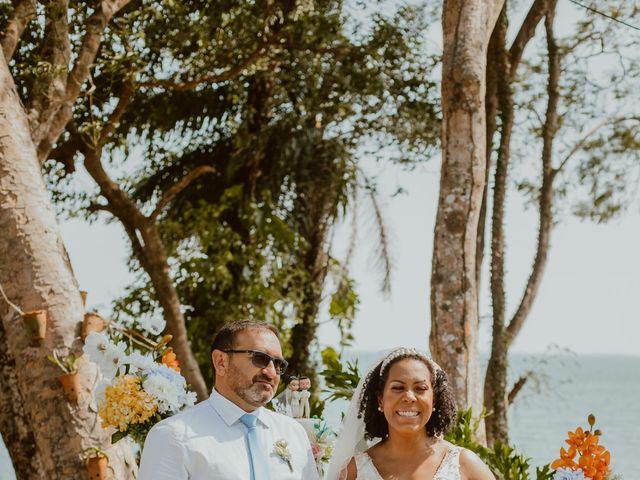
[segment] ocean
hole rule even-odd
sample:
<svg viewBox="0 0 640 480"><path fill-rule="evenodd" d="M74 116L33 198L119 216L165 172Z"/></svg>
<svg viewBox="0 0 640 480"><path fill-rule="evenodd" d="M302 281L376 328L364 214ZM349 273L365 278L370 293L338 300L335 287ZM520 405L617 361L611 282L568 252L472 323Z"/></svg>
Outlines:
<svg viewBox="0 0 640 480"><path fill-rule="evenodd" d="M611 452L611 464L614 472L622 475L625 480L640 480L640 474L637 466L640 460L640 356L588 355L515 355L511 357L510 377L512 381L528 370L535 372L535 377L526 384L509 411L510 441L520 452L531 458L533 466L545 465L558 457L560 447L564 445L567 432L579 426L587 427L587 416L592 412L596 418L596 427L602 431L601 443ZM341 412L346 409L346 402L334 402L326 407L325 419L336 431L339 426ZM6 450L0 441L0 480L14 480ZM366 369L379 354L370 352L345 354L344 358L358 358L361 371Z"/></svg>

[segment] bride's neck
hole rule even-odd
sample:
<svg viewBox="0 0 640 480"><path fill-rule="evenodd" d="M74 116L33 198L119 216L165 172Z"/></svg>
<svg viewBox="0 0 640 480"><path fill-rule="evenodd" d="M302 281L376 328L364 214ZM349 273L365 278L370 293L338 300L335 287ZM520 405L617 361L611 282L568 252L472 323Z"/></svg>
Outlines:
<svg viewBox="0 0 640 480"><path fill-rule="evenodd" d="M422 432L413 432L407 433L390 431L386 440L387 446L394 454L410 456L416 453L431 449L433 445L437 440L436 438L428 436L425 430L420 431Z"/></svg>

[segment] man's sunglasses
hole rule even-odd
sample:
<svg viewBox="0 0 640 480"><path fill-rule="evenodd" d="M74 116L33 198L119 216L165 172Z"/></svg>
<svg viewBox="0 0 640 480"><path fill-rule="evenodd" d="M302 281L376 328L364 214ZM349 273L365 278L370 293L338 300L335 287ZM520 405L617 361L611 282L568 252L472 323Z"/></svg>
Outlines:
<svg viewBox="0 0 640 480"><path fill-rule="evenodd" d="M251 354L251 360L253 365L262 369L267 368L270 362L273 362L274 367L278 375L283 375L288 366L288 362L282 358L277 357L273 357L266 353L258 350L244 349L245 350L230 349L228 350L221 350L225 353L247 353Z"/></svg>

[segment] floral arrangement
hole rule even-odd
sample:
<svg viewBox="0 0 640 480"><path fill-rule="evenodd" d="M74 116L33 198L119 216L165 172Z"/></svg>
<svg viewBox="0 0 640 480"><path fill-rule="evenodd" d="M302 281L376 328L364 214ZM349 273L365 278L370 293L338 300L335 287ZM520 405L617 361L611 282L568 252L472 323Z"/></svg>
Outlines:
<svg viewBox="0 0 640 480"><path fill-rule="evenodd" d="M311 442L312 451L320 477L323 477L324 465L329 462L332 453L333 445L332 441L335 434L330 430L325 422L319 419L315 419L313 426L313 431L314 437Z"/></svg>
<svg viewBox="0 0 640 480"><path fill-rule="evenodd" d="M139 325L147 335L135 329L123 327L112 323L105 332L92 332L85 338L84 352L89 360L97 364L101 372L103 379L94 392L98 412L103 428L115 428L115 432L112 436L112 444L127 436L142 445L149 430L159 421L195 404L196 394L188 390L185 379L180 373L179 363L174 352L165 346L171 339L170 334L156 341L148 335L158 336L164 328L164 324L146 322Z"/></svg>
<svg viewBox="0 0 640 480"><path fill-rule="evenodd" d="M559 458L552 462L551 467L555 471L553 480L612 480L612 474L610 467L610 452L603 446L599 444L601 433L598 429L594 430L595 416L591 413L588 417L589 429L585 431L580 426L573 432L569 432L566 441L569 449L561 448Z"/></svg>

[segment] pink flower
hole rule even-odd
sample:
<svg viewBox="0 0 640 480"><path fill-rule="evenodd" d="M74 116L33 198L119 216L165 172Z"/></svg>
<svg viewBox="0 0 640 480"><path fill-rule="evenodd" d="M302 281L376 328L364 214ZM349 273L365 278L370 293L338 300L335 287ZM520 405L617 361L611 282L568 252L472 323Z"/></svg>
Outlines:
<svg viewBox="0 0 640 480"><path fill-rule="evenodd" d="M323 448L320 444L315 443L311 445L311 447L314 459L318 459L322 457L324 449Z"/></svg>

